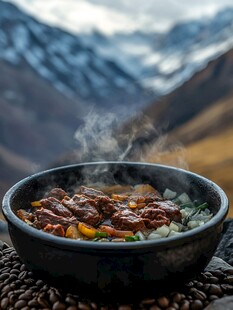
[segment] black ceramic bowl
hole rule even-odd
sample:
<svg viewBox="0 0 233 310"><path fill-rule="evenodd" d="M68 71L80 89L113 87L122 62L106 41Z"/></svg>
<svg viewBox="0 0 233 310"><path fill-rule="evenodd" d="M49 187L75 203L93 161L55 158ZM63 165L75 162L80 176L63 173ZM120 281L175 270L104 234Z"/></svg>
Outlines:
<svg viewBox="0 0 233 310"><path fill-rule="evenodd" d="M102 162L100 163L85 163L56 168L38 173L20 181L7 192L3 201L3 213L7 221L12 242L19 256L29 269L51 284L89 296L93 295L106 297L147 296L163 288L191 278L204 269L213 255L220 240L223 223L228 211L228 201L224 191L211 181L196 174L177 168L155 164L124 162ZM210 208L214 215L212 219L202 226L186 232L181 235L157 240L134 242L106 243L74 240L58 237L38 230L26 224L15 215L15 211L29 206L30 202L41 198L44 193L50 188L59 186L67 190L79 184L90 184L100 181L107 184L128 184L149 183L163 193L167 187L179 193L187 192L193 200L198 199L204 202L208 202Z"/></svg>

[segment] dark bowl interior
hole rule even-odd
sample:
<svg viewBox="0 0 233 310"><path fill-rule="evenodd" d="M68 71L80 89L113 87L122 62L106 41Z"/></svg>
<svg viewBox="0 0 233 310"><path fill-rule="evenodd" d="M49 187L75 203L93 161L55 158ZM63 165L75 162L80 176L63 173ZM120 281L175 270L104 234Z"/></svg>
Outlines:
<svg viewBox="0 0 233 310"><path fill-rule="evenodd" d="M191 278L204 269L212 257L220 240L223 223L228 211L228 200L221 188L211 181L196 174L177 168L155 164L124 162L104 162L100 163L86 163L56 168L33 175L17 183L6 194L3 200L3 213L7 221L12 242L19 256L26 266L41 278L52 284L89 297L93 295L105 298L132 296L145 297L170 285L177 284L177 278L180 282ZM48 189L59 186L72 194L77 186L83 184L88 185L100 182L108 185L115 184L130 184L149 183L161 192L168 188L179 193L186 192L193 200L197 199L202 202L207 202L215 216L206 224L177 236L156 240L135 242L105 243L72 240L54 236L37 230L29 226L16 217L15 211L30 206L30 202L41 198Z"/></svg>

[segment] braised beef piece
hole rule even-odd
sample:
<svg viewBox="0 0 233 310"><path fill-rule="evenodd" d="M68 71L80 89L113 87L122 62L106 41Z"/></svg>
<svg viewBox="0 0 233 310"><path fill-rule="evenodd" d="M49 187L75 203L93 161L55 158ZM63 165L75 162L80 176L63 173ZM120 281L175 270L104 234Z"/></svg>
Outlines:
<svg viewBox="0 0 233 310"><path fill-rule="evenodd" d="M128 197L129 202L130 201L133 201L137 203L137 204L142 203L146 202L145 201L145 197L142 195L138 193L134 193Z"/></svg>
<svg viewBox="0 0 233 310"><path fill-rule="evenodd" d="M98 196L107 196L101 191L99 191L95 189L83 186L80 186L80 190L81 194L82 194L89 197L94 199L95 198Z"/></svg>
<svg viewBox="0 0 233 310"><path fill-rule="evenodd" d="M129 210L125 209L126 210L117 211L116 214L115 212L111 218L111 222L114 227L114 228L122 230L130 230L134 232L144 230L146 227L143 219L133 212Z"/></svg>
<svg viewBox="0 0 233 310"><path fill-rule="evenodd" d="M69 200L63 200L63 204L77 217L77 219L92 226L96 225L101 221L102 217L97 210L96 205L96 201L83 195L80 195L76 194Z"/></svg>
<svg viewBox="0 0 233 310"><path fill-rule="evenodd" d="M95 198L96 204L96 205L98 209L103 215L103 216L105 219L108 218L114 213L119 210L118 209L117 204L114 204L112 200L107 196L98 196Z"/></svg>
<svg viewBox="0 0 233 310"><path fill-rule="evenodd" d="M73 215L71 211L66 207L57 199L53 197L51 197L43 199L39 202L41 202L41 206L45 209L47 209L53 211L54 214L66 217L72 217Z"/></svg>
<svg viewBox="0 0 233 310"><path fill-rule="evenodd" d="M147 228L155 228L155 229L164 225L168 225L170 224L170 220L166 217L166 212L163 210L156 208L152 206L153 207L147 207L143 209L140 215L142 218L146 219L145 223Z"/></svg>
<svg viewBox="0 0 233 310"><path fill-rule="evenodd" d="M19 218L25 222L30 221L30 222L34 222L35 218L35 215L23 209L18 209L16 213Z"/></svg>
<svg viewBox="0 0 233 310"><path fill-rule="evenodd" d="M166 216L172 221L179 222L181 222L182 218L182 213L181 215L180 209L176 204L169 200L164 200L166 201L161 201L156 203L158 206L158 208L164 210L166 212Z"/></svg>
<svg viewBox="0 0 233 310"><path fill-rule="evenodd" d="M44 227L43 231L57 236L64 237L65 235L65 231L61 224L51 225L53 224L48 224Z"/></svg>
<svg viewBox="0 0 233 310"><path fill-rule="evenodd" d="M36 213L37 220L36 225L38 228L43 228L48 224L56 225L57 224L61 224L65 230L66 229L71 225L75 225L78 224L78 220L73 216L69 218L65 218L65 217L54 214L51 210L40 208L41 209L37 209L35 213Z"/></svg>
<svg viewBox="0 0 233 310"><path fill-rule="evenodd" d="M138 204L142 203L146 203L147 204L151 202L158 201L164 200L163 199L160 194L156 191L153 192L149 192L143 195L139 193L133 193L129 196L129 200L134 201Z"/></svg>
<svg viewBox="0 0 233 310"><path fill-rule="evenodd" d="M54 188L52 189L48 192L46 193L45 198L52 197L57 198L55 199L61 200L65 197L63 196L67 196L67 193L61 188Z"/></svg>
<svg viewBox="0 0 233 310"><path fill-rule="evenodd" d="M169 200L162 200L164 201L155 202L148 204L148 207L152 207L160 209L165 211L166 215L167 219L168 218L172 221L181 222L182 216L179 208L176 204Z"/></svg>
<svg viewBox="0 0 233 310"><path fill-rule="evenodd" d="M145 203L147 203L147 204L154 201L159 201L163 200L163 198L158 191L153 192L147 193L146 193L144 197L145 197Z"/></svg>

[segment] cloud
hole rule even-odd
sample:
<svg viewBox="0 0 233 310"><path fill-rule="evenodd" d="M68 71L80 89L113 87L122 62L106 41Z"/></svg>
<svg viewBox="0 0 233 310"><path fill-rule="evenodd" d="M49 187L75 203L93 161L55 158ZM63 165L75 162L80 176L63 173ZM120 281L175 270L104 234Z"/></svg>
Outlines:
<svg viewBox="0 0 233 310"><path fill-rule="evenodd" d="M48 0L8 0L18 5L28 12L46 23L61 27L73 32L87 32L96 29L106 34L110 34L121 31L125 32L129 32L137 30L152 31L164 31L178 21L183 21L189 19L204 18L211 16L224 7L233 5L231 0L175 0L166 0L162 1L152 0L143 1L139 0L119 0L115 1L103 0Z"/></svg>

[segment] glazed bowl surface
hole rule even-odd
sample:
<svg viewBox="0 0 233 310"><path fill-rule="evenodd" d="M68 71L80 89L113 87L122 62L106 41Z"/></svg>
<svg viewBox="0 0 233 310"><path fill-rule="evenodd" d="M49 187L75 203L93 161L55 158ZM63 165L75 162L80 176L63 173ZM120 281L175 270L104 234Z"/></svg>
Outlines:
<svg viewBox="0 0 233 310"><path fill-rule="evenodd" d="M212 258L220 240L224 221L228 212L228 200L223 190L210 180L191 172L177 168L163 165L138 162L91 162L59 167L37 173L22 180L16 184L5 194L2 207L3 213L8 223L9 233L14 247L23 263L39 277L51 284L88 297L93 295L102 298L123 298L132 296L140 298L147 297L163 289L190 279L203 270ZM15 213L18 209L27 208L31 202L40 199L47 190L54 187L61 187L65 190L81 185L89 185L98 182L109 185L120 184L127 184L134 185L142 183L149 183L161 192L168 188L179 193L186 192L193 200L198 199L209 204L209 208L214 215L210 221L199 227L183 233L178 236L174 236L157 240L150 240L134 242L100 242L82 241L59 237L49 234L31 227L18 218Z"/></svg>

